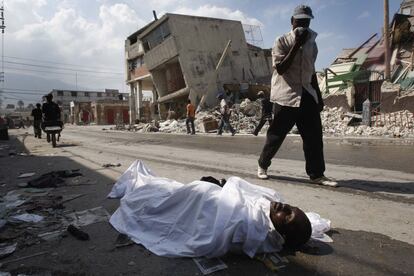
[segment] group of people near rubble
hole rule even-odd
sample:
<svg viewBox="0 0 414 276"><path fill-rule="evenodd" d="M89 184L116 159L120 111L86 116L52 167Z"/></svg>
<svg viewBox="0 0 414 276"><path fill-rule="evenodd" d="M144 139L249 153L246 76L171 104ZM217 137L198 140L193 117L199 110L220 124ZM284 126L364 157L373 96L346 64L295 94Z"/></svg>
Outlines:
<svg viewBox="0 0 414 276"><path fill-rule="evenodd" d="M318 228L315 221L301 210L284 203L280 195L271 189L251 184L238 177L231 177L226 181L218 181L211 177L203 178L185 185L174 180L156 176L138 159L118 180L108 197L121 198L119 207L109 220L113 227L159 256L177 257L181 256L192 257L204 256L213 257L222 255L229 251L238 250L252 257L257 253L280 251L284 245L295 250L304 245ZM311 182L323 185L336 186L336 182L324 176L325 166L323 152L321 119L319 114L324 105L316 79L314 64L317 56L316 33L309 28L310 22L313 17L311 7L301 5L296 7L291 18L292 30L276 39L272 53L274 73L273 72L270 100L261 92L259 96L264 110L255 135L267 120L270 124L265 143L258 162L257 176L261 179L268 179L267 169L289 131L296 124L303 140L306 163L306 170ZM222 133L223 127L227 125L233 136L235 132L229 122L229 110L223 94L219 94L221 119L218 134ZM194 107L189 100L187 107L187 127L188 133L194 134ZM274 115L272 119L272 108Z"/></svg>

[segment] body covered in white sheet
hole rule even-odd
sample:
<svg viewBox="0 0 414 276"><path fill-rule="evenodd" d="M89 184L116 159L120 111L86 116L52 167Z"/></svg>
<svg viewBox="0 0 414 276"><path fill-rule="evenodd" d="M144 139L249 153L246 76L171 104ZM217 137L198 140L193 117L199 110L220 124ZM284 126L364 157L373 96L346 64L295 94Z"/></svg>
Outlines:
<svg viewBox="0 0 414 276"><path fill-rule="evenodd" d="M270 189L251 184L238 177L230 177L223 188L215 184L202 181L195 181L185 185L170 179L155 176L142 162L137 160L129 168L119 179L108 196L112 198L121 198L119 207L111 217L110 222L114 228L120 232L129 236L134 242L144 245L147 249L160 256L177 257L196 257L200 256L213 257L222 255L230 250L239 249L252 258L256 253L281 251L284 240L275 229L270 218L270 206L272 201L282 202L280 195Z"/></svg>

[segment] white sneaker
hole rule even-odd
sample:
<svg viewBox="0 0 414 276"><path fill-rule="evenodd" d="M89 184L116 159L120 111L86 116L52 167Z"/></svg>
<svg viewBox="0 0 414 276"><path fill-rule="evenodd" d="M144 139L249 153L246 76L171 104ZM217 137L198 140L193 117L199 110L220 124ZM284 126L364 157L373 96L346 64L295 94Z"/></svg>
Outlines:
<svg viewBox="0 0 414 276"><path fill-rule="evenodd" d="M325 176L324 176L314 179L310 179L311 183L327 186L333 187L337 187L338 185L338 183L336 181Z"/></svg>
<svg viewBox="0 0 414 276"><path fill-rule="evenodd" d="M258 168L257 175L259 179L268 179L267 170L262 168L259 165Z"/></svg>

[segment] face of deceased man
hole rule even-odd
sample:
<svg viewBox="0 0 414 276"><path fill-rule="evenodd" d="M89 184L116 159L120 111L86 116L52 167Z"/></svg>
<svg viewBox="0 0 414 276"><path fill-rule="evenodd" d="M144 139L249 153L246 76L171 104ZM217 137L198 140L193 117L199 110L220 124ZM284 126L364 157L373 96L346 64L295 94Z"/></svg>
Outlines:
<svg viewBox="0 0 414 276"><path fill-rule="evenodd" d="M309 220L304 212L297 207L293 207L289 205L278 202L271 202L270 215L272 222L279 234L283 236L285 240L285 244L289 247L299 247L304 244L308 241L311 235L312 229Z"/></svg>

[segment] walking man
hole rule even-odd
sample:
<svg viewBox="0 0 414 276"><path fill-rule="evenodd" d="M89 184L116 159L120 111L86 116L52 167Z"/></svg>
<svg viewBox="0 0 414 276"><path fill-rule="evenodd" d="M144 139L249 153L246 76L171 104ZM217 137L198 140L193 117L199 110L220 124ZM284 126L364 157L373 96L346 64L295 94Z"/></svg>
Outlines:
<svg viewBox="0 0 414 276"><path fill-rule="evenodd" d="M39 103L37 103L35 108L32 110L31 115L34 119L33 123L35 139L36 137L40 139L41 139L41 133L42 113L41 104Z"/></svg>
<svg viewBox="0 0 414 276"><path fill-rule="evenodd" d="M270 126L272 123L272 113L273 105L270 101L268 97L266 97L264 92L263 91L259 91L257 95L260 101L261 105L261 118L258 124L253 133L254 136L257 136L260 131L266 122L268 121Z"/></svg>
<svg viewBox="0 0 414 276"><path fill-rule="evenodd" d="M231 132L233 137L235 135L235 131L231 125L230 122L230 116L231 112L225 99L223 93L219 93L217 97L219 99L220 103L220 110L221 118L219 124L217 135L222 135L223 129L226 125Z"/></svg>
<svg viewBox="0 0 414 276"><path fill-rule="evenodd" d="M186 121L187 133L188 134L194 135L195 133L194 121L195 117L195 106L192 104L190 99L188 99L188 103L186 108L187 112L187 117ZM191 133L190 130L190 123L191 125Z"/></svg>
<svg viewBox="0 0 414 276"><path fill-rule="evenodd" d="M313 15L310 6L300 5L295 8L291 18L292 30L276 39L272 52L272 61L274 70L272 78L270 101L274 103L274 119L268 130L265 144L258 162L258 178L263 179L268 179L267 170L271 164L271 160L277 152L291 128L296 124L303 141L303 147L306 163L306 172L309 176L312 183L330 186L337 186L336 182L324 176L325 166L323 151L322 130L320 115L324 105L319 88L315 72L315 63L317 55L317 46L315 41L317 34L309 28Z"/></svg>

